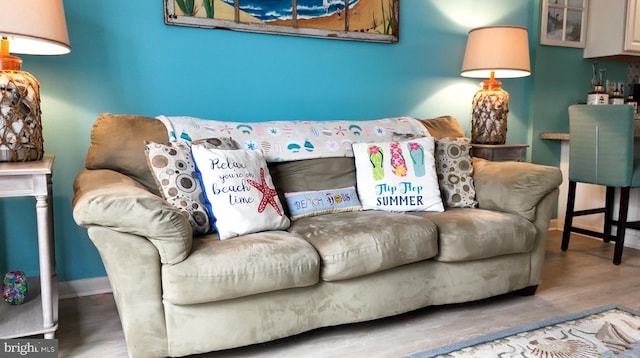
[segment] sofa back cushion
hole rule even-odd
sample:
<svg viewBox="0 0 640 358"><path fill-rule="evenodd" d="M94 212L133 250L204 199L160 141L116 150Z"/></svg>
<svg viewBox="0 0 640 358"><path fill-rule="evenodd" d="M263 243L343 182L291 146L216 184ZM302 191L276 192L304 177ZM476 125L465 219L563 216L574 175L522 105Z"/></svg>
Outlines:
<svg viewBox="0 0 640 358"><path fill-rule="evenodd" d="M441 116L436 118L426 119L420 119L420 121L428 131L430 135L437 139L441 138L450 137L456 138L465 137L465 134L459 123L455 117L449 116Z"/></svg>
<svg viewBox="0 0 640 358"><path fill-rule="evenodd" d="M152 174L147 165L145 149L145 141L161 143L168 142L167 130L162 122L152 118L134 115L119 115L103 113L96 120L91 130L89 147L84 166L88 169L111 169L129 176L141 183L152 192L159 195L159 191Z"/></svg>
<svg viewBox="0 0 640 358"><path fill-rule="evenodd" d="M278 192L282 203L286 203L286 199L283 193L289 193L343 188L356 186L355 162L353 157L337 157L335 158L325 158L311 159L287 162L277 162L269 163L269 168L273 181L275 187ZM288 216L289 214L288 208L284 207Z"/></svg>

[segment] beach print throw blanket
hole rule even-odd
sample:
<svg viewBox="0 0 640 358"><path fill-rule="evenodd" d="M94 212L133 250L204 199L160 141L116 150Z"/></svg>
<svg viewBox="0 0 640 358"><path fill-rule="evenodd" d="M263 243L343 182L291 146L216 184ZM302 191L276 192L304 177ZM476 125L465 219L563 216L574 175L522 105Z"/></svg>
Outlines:
<svg viewBox="0 0 640 358"><path fill-rule="evenodd" d="M390 141L397 135L429 136L428 132L418 119L410 117L401 117L362 121L337 120L333 121L282 121L260 122L234 122L211 120L181 116L157 116L167 127L170 142L190 142L200 139L219 137L231 137L245 149L254 150L260 149L268 162L275 162L330 157L353 157L352 144L361 142Z"/></svg>

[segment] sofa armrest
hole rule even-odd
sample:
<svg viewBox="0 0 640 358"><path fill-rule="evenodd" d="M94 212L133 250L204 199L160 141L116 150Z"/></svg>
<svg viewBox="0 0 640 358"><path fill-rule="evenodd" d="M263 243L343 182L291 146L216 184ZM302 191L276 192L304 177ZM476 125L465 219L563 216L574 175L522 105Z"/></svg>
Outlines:
<svg viewBox="0 0 640 358"><path fill-rule="evenodd" d="M473 164L474 172L473 176L476 192L476 198L480 208L501 211L519 215L531 221L535 220L537 205L547 194L558 188L562 181L562 175L559 168L523 162L494 162L479 158L473 158Z"/></svg>
<svg viewBox="0 0 640 358"><path fill-rule="evenodd" d="M192 243L192 229L186 217L162 198L150 192L142 185L135 180L121 173L109 169L93 170L83 169L76 177L74 183L74 197L72 203L74 219L78 225L85 227L98 226L106 227L116 231L133 234L144 237L151 241L158 250L162 263L173 264L181 262L189 255Z"/></svg>

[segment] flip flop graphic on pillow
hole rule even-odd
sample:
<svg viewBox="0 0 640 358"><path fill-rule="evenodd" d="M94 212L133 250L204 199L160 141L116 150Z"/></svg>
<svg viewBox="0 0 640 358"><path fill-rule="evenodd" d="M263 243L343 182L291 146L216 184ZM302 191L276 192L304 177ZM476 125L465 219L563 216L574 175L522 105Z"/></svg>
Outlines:
<svg viewBox="0 0 640 358"><path fill-rule="evenodd" d="M383 153L381 147L373 145L368 147L369 155L370 160L372 164L372 171L374 180L381 180L384 178L383 157Z"/></svg>
<svg viewBox="0 0 640 358"><path fill-rule="evenodd" d="M397 142L390 143L391 158L392 172L398 176L403 177L407 175L407 168L402 151L401 145Z"/></svg>
<svg viewBox="0 0 640 358"><path fill-rule="evenodd" d="M409 153L412 159L414 166L414 170L416 177L421 177L425 175L424 155L424 151L423 146L415 142L409 142Z"/></svg>

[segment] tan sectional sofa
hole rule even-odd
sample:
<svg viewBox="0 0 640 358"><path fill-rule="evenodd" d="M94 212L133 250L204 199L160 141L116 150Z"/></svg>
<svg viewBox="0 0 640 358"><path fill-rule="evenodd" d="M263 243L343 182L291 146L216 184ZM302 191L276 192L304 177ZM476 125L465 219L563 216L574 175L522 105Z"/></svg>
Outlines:
<svg viewBox="0 0 640 358"><path fill-rule="evenodd" d="M399 314L427 306L466 302L515 291L532 295L541 279L548 225L557 200L561 176L558 168L515 162L491 162L474 157L473 163L476 197L480 208L447 208L444 212L403 214L380 211L341 212L294 220L287 230L255 233L221 241L213 234L194 238L188 220L161 197L147 166L143 141L167 142L167 130L158 120L139 116L102 114L93 126L85 168L78 174L74 184L73 215L78 224L87 228L89 236L99 251L110 280L131 357L181 356L242 346L273 340L321 327L364 321ZM324 158L269 164L274 183L280 191L317 190L355 185L354 158ZM459 135L459 126L448 117L426 122L434 136Z"/></svg>

